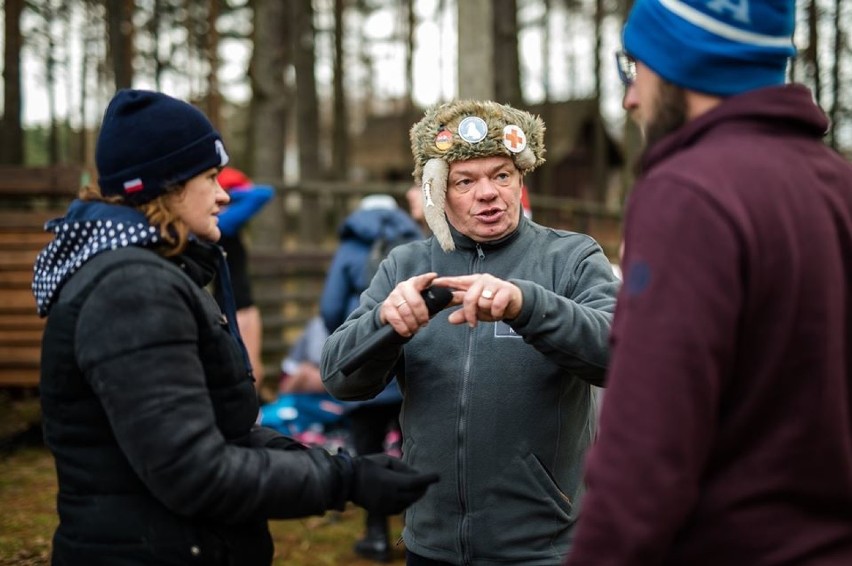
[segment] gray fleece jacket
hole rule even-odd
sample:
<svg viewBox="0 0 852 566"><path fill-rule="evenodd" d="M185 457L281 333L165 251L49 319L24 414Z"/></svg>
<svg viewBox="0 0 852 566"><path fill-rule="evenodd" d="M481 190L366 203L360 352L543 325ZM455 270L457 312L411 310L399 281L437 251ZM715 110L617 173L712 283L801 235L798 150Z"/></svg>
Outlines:
<svg viewBox="0 0 852 566"><path fill-rule="evenodd" d="M404 460L423 471L440 473L441 481L407 511L403 538L409 551L435 560L472 565L510 564L559 565L566 555L581 489L582 459L592 438L593 408L591 384L602 384L608 357L608 340L618 281L599 245L589 236L547 228L522 218L517 231L499 241L480 245L454 231L456 250L446 254L433 238L398 247L385 259L358 307L327 341L322 356L322 375L328 391L342 399L366 399L380 392L395 367L404 398L401 417ZM431 270L443 276L486 272L515 283L523 292L523 308L517 319L471 327L447 323L448 309L439 313L404 346L391 346L347 377L336 368L340 359L379 328L379 305L398 282Z"/></svg>

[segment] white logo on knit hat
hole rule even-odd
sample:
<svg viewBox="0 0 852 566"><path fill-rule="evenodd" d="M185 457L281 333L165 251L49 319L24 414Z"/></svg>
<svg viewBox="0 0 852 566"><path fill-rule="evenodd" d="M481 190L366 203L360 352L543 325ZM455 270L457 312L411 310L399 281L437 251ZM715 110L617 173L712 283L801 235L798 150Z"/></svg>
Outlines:
<svg viewBox="0 0 852 566"><path fill-rule="evenodd" d="M223 167L229 162L229 156L225 149L224 145L222 141L217 138L214 142L214 146L217 153L220 159L220 166Z"/></svg>
<svg viewBox="0 0 852 566"><path fill-rule="evenodd" d="M749 0L713 0L706 4L707 8L720 14L727 10L731 12L736 20L740 21L747 24L750 23L749 10Z"/></svg>
<svg viewBox="0 0 852 566"><path fill-rule="evenodd" d="M769 35L738 28L720 21L708 14L692 7L682 0L658 0L661 6L701 29L729 40L760 47L779 48L789 48L793 46L792 38L788 36Z"/></svg>

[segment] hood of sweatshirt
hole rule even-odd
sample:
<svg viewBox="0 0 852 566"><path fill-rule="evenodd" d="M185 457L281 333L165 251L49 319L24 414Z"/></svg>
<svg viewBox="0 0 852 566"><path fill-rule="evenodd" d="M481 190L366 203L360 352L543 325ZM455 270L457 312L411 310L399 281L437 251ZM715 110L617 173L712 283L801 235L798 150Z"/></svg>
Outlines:
<svg viewBox="0 0 852 566"><path fill-rule="evenodd" d="M390 241L399 241L423 238L422 233L416 222L404 211L400 209L362 209L354 212L346 218L339 230L339 235L341 240L357 239L363 241L368 245L380 237Z"/></svg>
<svg viewBox="0 0 852 566"><path fill-rule="evenodd" d="M157 244L160 240L158 228L150 225L146 217L137 209L122 205L76 200L70 204L65 216L48 221L44 230L54 233L54 238L39 254L35 262L32 289L40 316L46 316L64 283L89 260L101 252L129 246L148 247Z"/></svg>

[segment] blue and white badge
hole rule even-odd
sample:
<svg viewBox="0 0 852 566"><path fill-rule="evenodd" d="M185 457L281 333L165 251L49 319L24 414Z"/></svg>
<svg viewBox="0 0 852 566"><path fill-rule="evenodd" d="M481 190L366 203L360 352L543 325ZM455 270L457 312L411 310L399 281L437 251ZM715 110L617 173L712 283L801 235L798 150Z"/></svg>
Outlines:
<svg viewBox="0 0 852 566"><path fill-rule="evenodd" d="M460 137L465 141L472 144L478 143L486 137L488 129L487 125L482 118L475 116L470 116L463 119L459 125L458 132Z"/></svg>

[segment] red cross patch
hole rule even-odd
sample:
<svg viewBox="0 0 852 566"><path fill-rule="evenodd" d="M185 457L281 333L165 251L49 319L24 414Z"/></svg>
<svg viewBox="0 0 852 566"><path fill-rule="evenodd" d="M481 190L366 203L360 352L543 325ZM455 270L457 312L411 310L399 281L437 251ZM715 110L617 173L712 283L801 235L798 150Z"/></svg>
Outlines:
<svg viewBox="0 0 852 566"><path fill-rule="evenodd" d="M513 153L519 153L527 147L527 141L526 136L522 129L515 125L506 125L503 130L503 142L506 148Z"/></svg>

